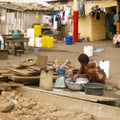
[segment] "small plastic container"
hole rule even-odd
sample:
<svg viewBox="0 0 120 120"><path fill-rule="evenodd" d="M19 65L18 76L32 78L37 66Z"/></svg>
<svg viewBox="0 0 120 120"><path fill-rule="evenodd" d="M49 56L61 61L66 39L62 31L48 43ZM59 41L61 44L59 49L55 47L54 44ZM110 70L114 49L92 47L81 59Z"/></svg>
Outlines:
<svg viewBox="0 0 120 120"><path fill-rule="evenodd" d="M58 68L60 69L57 71L59 71L59 75L62 76L64 76L66 72L66 69L62 68Z"/></svg>

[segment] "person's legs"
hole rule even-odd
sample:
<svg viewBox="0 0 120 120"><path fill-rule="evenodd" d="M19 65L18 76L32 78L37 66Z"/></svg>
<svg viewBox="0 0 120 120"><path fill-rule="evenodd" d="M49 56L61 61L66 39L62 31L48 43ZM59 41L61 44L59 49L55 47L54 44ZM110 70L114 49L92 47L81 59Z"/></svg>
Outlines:
<svg viewBox="0 0 120 120"><path fill-rule="evenodd" d="M112 35L114 36L116 33L116 25L112 25Z"/></svg>

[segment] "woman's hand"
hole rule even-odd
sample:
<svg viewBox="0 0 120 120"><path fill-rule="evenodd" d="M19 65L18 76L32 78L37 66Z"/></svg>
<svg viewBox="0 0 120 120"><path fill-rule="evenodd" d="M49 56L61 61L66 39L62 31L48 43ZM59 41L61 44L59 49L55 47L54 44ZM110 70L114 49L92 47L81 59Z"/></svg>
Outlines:
<svg viewBox="0 0 120 120"><path fill-rule="evenodd" d="M89 76L86 74L76 74L73 76L73 80L76 80L78 78L87 78Z"/></svg>
<svg viewBox="0 0 120 120"><path fill-rule="evenodd" d="M79 74L75 74L73 77L73 80L76 80L79 76Z"/></svg>
<svg viewBox="0 0 120 120"><path fill-rule="evenodd" d="M87 78L88 77L87 74L82 74L78 77Z"/></svg>

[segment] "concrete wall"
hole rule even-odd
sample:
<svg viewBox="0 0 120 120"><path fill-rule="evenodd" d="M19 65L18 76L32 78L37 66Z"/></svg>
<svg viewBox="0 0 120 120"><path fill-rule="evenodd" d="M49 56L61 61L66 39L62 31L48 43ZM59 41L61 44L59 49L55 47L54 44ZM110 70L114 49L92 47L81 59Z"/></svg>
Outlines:
<svg viewBox="0 0 120 120"><path fill-rule="evenodd" d="M13 11L15 10L12 11L2 8L2 14L1 12L2 20L0 22L0 29L1 27L0 32L2 34L7 34L12 33L9 31L15 30L13 31L20 30L22 29L23 30L24 23L23 20L23 13L18 11Z"/></svg>
<svg viewBox="0 0 120 120"><path fill-rule="evenodd" d="M35 16L36 14L36 12L34 11L26 11L25 14L25 30L26 32L27 28L32 28L33 26L33 24L37 23L41 23L42 21L42 14L39 13L39 18L37 20Z"/></svg>
<svg viewBox="0 0 120 120"><path fill-rule="evenodd" d="M91 40L92 38L92 24L91 20L89 16L87 16L79 18L78 31L79 34L80 32L80 37L84 37L86 39L88 36Z"/></svg>
<svg viewBox="0 0 120 120"><path fill-rule="evenodd" d="M117 10L120 11L120 0L117 0Z"/></svg>
<svg viewBox="0 0 120 120"><path fill-rule="evenodd" d="M105 37L106 32L105 23L105 15L106 14L102 13L100 15L100 20L96 20L96 17L92 17L92 18L89 16L88 15L84 17L79 18L79 25L78 30L80 34L81 32L81 37L85 37L83 38L87 39L85 38L89 37L90 41L93 41L105 39L106 35Z"/></svg>
<svg viewBox="0 0 120 120"><path fill-rule="evenodd" d="M106 14L102 13L100 15L100 20L96 20L95 16L93 19L92 17L92 27L91 25L92 29L92 37L91 41L93 41L102 40L106 38L105 34L106 34L105 20L105 15Z"/></svg>

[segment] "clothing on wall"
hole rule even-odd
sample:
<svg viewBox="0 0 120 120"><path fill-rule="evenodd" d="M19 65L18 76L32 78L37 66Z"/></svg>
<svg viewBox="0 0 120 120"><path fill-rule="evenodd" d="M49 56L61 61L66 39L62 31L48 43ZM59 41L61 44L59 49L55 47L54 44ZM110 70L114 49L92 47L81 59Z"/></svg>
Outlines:
<svg viewBox="0 0 120 120"><path fill-rule="evenodd" d="M51 18L49 20L52 24L53 27L54 19L54 15L51 15Z"/></svg>
<svg viewBox="0 0 120 120"><path fill-rule="evenodd" d="M61 11L59 14L61 18L61 21L62 25L66 25L65 18L65 11Z"/></svg>
<svg viewBox="0 0 120 120"><path fill-rule="evenodd" d="M116 25L119 20L119 15L116 13L114 16L114 25Z"/></svg>
<svg viewBox="0 0 120 120"><path fill-rule="evenodd" d="M96 14L96 19L99 20L100 20L100 13L98 11Z"/></svg>
<svg viewBox="0 0 120 120"><path fill-rule="evenodd" d="M79 0L78 3L78 16L80 17L85 15L85 9L84 0Z"/></svg>
<svg viewBox="0 0 120 120"><path fill-rule="evenodd" d="M57 27L56 15L54 15L53 25L53 29L56 30L57 30L58 26Z"/></svg>
<svg viewBox="0 0 120 120"><path fill-rule="evenodd" d="M72 32L73 32L73 19L70 19L69 22L70 27L69 31Z"/></svg>
<svg viewBox="0 0 120 120"><path fill-rule="evenodd" d="M72 8L68 7L63 11L65 11L64 16L64 22L68 23L70 11L71 9Z"/></svg>
<svg viewBox="0 0 120 120"><path fill-rule="evenodd" d="M66 19L65 18L65 11L63 11L62 20Z"/></svg>
<svg viewBox="0 0 120 120"><path fill-rule="evenodd" d="M56 22L57 20L57 30L60 31L62 27L61 16L58 14L56 14L55 19Z"/></svg>
<svg viewBox="0 0 120 120"><path fill-rule="evenodd" d="M51 16L47 15L43 15L43 18L42 23L45 24L51 25L52 23L52 21Z"/></svg>

